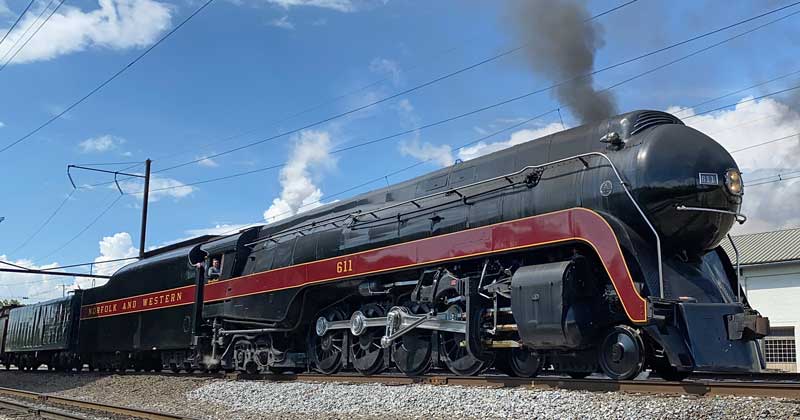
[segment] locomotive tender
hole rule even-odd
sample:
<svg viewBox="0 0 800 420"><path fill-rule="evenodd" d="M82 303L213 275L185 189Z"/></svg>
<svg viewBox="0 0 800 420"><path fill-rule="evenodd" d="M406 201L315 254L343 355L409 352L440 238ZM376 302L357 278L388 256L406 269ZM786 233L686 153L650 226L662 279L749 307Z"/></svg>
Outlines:
<svg viewBox="0 0 800 420"><path fill-rule="evenodd" d="M221 237L201 237L147 253L145 258L122 268L103 286L81 291L70 299L80 302L80 326L74 330L75 341L61 349L7 348L2 361L32 367L55 360L63 367L88 365L96 369L220 369L252 372L312 370L330 374L346 368L370 375L392 367L408 375L421 375L433 366L444 366L459 375L474 375L492 366L511 375L533 376L545 368L580 378L597 371L617 379L632 379L648 367L666 379L681 379L693 371L755 372L764 366L756 339L768 334L769 322L750 307L738 283L738 270L719 245L735 222L741 222L742 180L736 163L722 146L669 114L656 111L635 111L540 138L388 187L316 208L288 219ZM213 257L222 260L220 279L205 279L204 268Z"/></svg>

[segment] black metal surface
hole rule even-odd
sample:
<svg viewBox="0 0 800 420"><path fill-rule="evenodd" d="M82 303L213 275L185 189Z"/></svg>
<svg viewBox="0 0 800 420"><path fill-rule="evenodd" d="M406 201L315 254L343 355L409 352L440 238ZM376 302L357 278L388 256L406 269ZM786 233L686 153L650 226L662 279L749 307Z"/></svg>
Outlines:
<svg viewBox="0 0 800 420"><path fill-rule="evenodd" d="M12 309L9 313L5 346L5 352L10 353L61 350L72 350L76 343L81 300L80 292L66 297Z"/></svg>

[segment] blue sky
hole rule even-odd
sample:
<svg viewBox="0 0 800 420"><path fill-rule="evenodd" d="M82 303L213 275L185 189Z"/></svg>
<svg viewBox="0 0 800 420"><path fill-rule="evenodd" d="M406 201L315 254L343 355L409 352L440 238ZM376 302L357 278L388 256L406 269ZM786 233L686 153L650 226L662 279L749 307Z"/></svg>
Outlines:
<svg viewBox="0 0 800 420"><path fill-rule="evenodd" d="M60 251L52 253L78 233L118 195L113 185L76 191L50 223L25 247L18 249L73 189L65 174L66 164L153 161L154 170L217 153L328 117L446 74L523 43L510 27L516 3L471 1L217 0L109 86L40 132L0 155L0 217L0 256L9 261L36 266L64 264L129 255L138 244L140 201L135 195L124 196L95 224ZM465 112L552 84L552 79L533 70L521 51L415 92L309 130L217 158L158 174L153 187L176 186L290 161L288 168L154 194L151 201L147 245L162 245L222 226L221 230L263 220L266 210L297 211L297 202L310 203L424 159L431 161L388 179L395 182L428 172L464 155L451 149L495 130L559 106L552 94L544 93L427 130L339 154L330 151ZM202 4L196 1L134 0L68 0L0 76L0 147L22 136L63 109L127 63ZM797 15L613 90L619 109L685 107L799 68ZM602 42L593 67L599 68L775 8L791 2L705 2L642 0L594 21ZM719 134L729 149L799 130L796 108L778 96L695 119L699 129L722 130L732 121L746 123L744 128ZM794 10L790 10L597 75L594 86L601 88ZM740 162L754 174L770 175L793 167L784 157L797 145L794 139L781 148L749 153ZM0 276L0 296L38 295L36 299L61 293L55 285L73 280L42 279L43 284L29 285L37 277ZM500 147L561 128L557 112L486 141ZM773 211L753 223L753 230L783 227L800 222L788 207L784 213ZM0 34L4 33L26 5L28 0L0 0ZM798 76L727 98L709 106L726 104L798 84ZM598 0L585 3L591 15L621 4L622 0ZM75 173L78 185L109 181L107 174ZM778 206L753 192L752 211ZM568 108L561 109L567 128L580 123ZM0 48L1 57L21 33L17 30ZM33 17L48 3L34 2ZM320 104L325 104L292 119L287 117ZM127 192L138 191L139 185L123 184Z"/></svg>

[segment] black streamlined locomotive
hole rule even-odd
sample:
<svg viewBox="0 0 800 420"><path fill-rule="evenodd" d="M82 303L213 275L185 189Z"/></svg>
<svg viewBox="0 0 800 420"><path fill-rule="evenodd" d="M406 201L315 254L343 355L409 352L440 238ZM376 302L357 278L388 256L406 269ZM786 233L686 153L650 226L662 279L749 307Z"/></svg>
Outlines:
<svg viewBox="0 0 800 420"><path fill-rule="evenodd" d="M326 374L349 368L370 376L390 367L409 375L421 375L433 366L443 366L460 375L474 375L492 366L513 375L534 376L543 368L580 378L598 370L615 379L631 379L648 367L667 379L679 379L693 371L758 371L764 364L756 340L768 332L769 322L750 307L738 284L738 270L719 245L736 221L741 222L742 182L736 163L720 144L665 112L635 111L547 136L409 180L230 236L198 238L148 253L145 258L119 270L107 284L75 295L82 305L75 346L49 355L99 369L221 369L257 372L313 369ZM222 261L220 277L205 279L205 268L212 257Z"/></svg>

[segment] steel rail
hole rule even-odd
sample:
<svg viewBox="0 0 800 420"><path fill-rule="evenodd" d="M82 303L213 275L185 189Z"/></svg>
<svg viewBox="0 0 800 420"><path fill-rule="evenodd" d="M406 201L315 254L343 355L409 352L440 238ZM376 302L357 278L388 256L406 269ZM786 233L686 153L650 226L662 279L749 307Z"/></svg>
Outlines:
<svg viewBox="0 0 800 420"><path fill-rule="evenodd" d="M619 381L601 378L593 379L573 379L558 377L521 378L502 376L483 376L467 377L447 375L430 375L418 377L410 377L402 375L390 375L368 376L349 374L325 375L304 373L293 375L254 375L236 374L232 376L237 379L252 379L276 381L294 381L356 383L378 383L392 385L426 384L433 385L450 385L507 388L507 387L525 387L535 389L556 389L579 390L598 392L617 392L709 396L738 396L796 398L800 393L800 382L742 381L724 381L709 379L688 380L677 382L658 380L635 380Z"/></svg>
<svg viewBox="0 0 800 420"><path fill-rule="evenodd" d="M89 420L92 418L85 415L41 406L37 404L4 399L0 399L0 408L8 409L14 411L22 413L31 414L39 418L57 420Z"/></svg>
<svg viewBox="0 0 800 420"><path fill-rule="evenodd" d="M74 408L91 410L111 414L151 420L188 420L192 418L167 413L82 400L17 389L0 387L0 395L8 397L32 400L40 404L52 404ZM17 400L0 399L0 406L11 409L15 406L17 411L33 412L41 417L51 419L84 419L91 418L82 414L70 413L66 411L33 404L24 403Z"/></svg>

